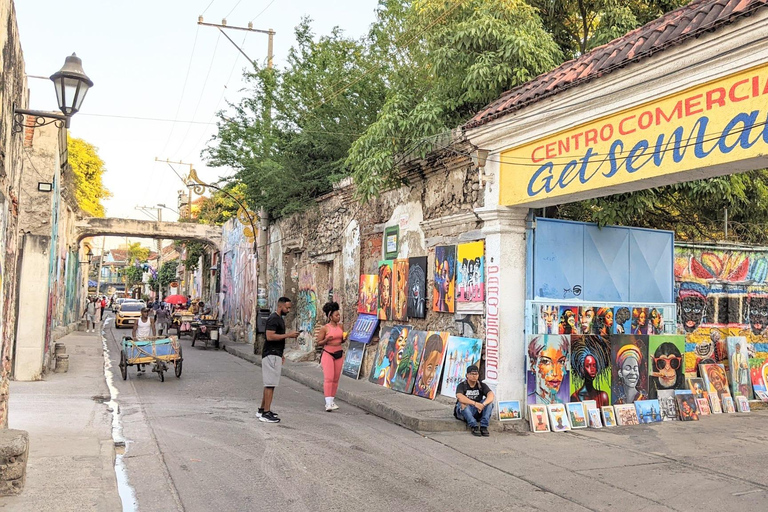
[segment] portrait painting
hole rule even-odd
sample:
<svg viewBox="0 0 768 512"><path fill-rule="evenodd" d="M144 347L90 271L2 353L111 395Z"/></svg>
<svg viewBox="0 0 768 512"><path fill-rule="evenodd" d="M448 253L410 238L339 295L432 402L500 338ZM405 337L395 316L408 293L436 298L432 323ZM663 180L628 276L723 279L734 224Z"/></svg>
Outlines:
<svg viewBox="0 0 768 512"><path fill-rule="evenodd" d="M649 309L645 307L632 307L631 334L640 335L649 335Z"/></svg>
<svg viewBox="0 0 768 512"><path fill-rule="evenodd" d="M433 311L437 312L452 313L455 311L455 281L456 259L456 246L436 246L435 251L434 280L433 293Z"/></svg>
<svg viewBox="0 0 768 512"><path fill-rule="evenodd" d="M648 398L648 374L647 370L648 350L648 337L632 335L615 335L611 337L612 357L612 371L611 380L612 388L611 399L614 404L630 404L637 400L644 400Z"/></svg>
<svg viewBox="0 0 768 512"><path fill-rule="evenodd" d="M694 394L697 399L702 398L708 399L708 394L703 378L691 378L687 379L687 388Z"/></svg>
<svg viewBox="0 0 768 512"><path fill-rule="evenodd" d="M529 338L527 349L527 403L540 403L544 404L569 402L570 388L569 372L570 360L570 337L563 335L534 335Z"/></svg>
<svg viewBox="0 0 768 512"><path fill-rule="evenodd" d="M393 355L393 361L391 369L390 389L407 394L411 394L414 386L427 336L427 332L413 329L407 329L407 334L404 344L398 344Z"/></svg>
<svg viewBox="0 0 768 512"><path fill-rule="evenodd" d="M548 432L550 431L547 411L545 405L540 405L532 404L528 406L528 415L531 431L535 433Z"/></svg>
<svg viewBox="0 0 768 512"><path fill-rule="evenodd" d="M659 390L657 398L659 402L661 410L663 421L677 421L678 417L677 404L674 390L668 389L670 390Z"/></svg>
<svg viewBox="0 0 768 512"><path fill-rule="evenodd" d="M379 261L378 274L378 318L385 321L392 319L392 300L393 292L392 288L393 280L393 264L391 260Z"/></svg>
<svg viewBox="0 0 768 512"><path fill-rule="evenodd" d="M559 306L546 304L542 304L539 306L538 327L538 334L558 334L559 324Z"/></svg>
<svg viewBox="0 0 768 512"><path fill-rule="evenodd" d="M710 415L711 411L708 399L706 398L698 398L696 399L698 410L700 415Z"/></svg>
<svg viewBox="0 0 768 512"><path fill-rule="evenodd" d="M592 329L593 333L605 337L610 337L614 332L614 312L612 307L599 307L595 309L595 317L592 323Z"/></svg>
<svg viewBox="0 0 768 512"><path fill-rule="evenodd" d="M728 388L728 381L724 366L721 364L700 364L700 374L704 381L706 390L709 394L718 396L721 400L726 396L730 396L730 392Z"/></svg>
<svg viewBox="0 0 768 512"><path fill-rule="evenodd" d="M369 377L369 381L382 386L384 381L383 377L386 356L386 352L393 329L392 327L386 327L382 326L380 330L378 343L374 349L376 353Z"/></svg>
<svg viewBox="0 0 768 512"><path fill-rule="evenodd" d="M573 429L586 428L588 421L583 403L579 402L572 402L565 405L567 409L570 423Z"/></svg>
<svg viewBox="0 0 768 512"><path fill-rule="evenodd" d="M575 306L560 306L558 325L558 333L566 335L576 334L579 333L579 307Z"/></svg>
<svg viewBox="0 0 768 512"><path fill-rule="evenodd" d="M635 405L631 403L629 404L621 404L613 405L616 413L617 423L619 426L638 425L639 421Z"/></svg>
<svg viewBox="0 0 768 512"><path fill-rule="evenodd" d="M418 370L413 390L414 395L430 399L434 399L435 397L441 373L444 363L448 341L449 333L445 332L429 331L426 335L426 341L424 345L422 358Z"/></svg>
<svg viewBox="0 0 768 512"><path fill-rule="evenodd" d="M375 362L373 366L370 381L387 388L391 388L391 382L397 368L398 361L397 354L401 352L401 359L411 328L410 326L394 325L396 326L383 328L381 334Z"/></svg>
<svg viewBox="0 0 768 512"><path fill-rule="evenodd" d="M680 421L698 421L699 417L697 410L697 405L695 396L689 390L678 390L675 395L678 411Z"/></svg>
<svg viewBox="0 0 768 512"><path fill-rule="evenodd" d="M456 271L456 302L483 302L485 297L484 241L481 241L459 244L457 248Z"/></svg>
<svg viewBox="0 0 768 512"><path fill-rule="evenodd" d="M718 414L722 413L722 403L716 392L709 395L710 410L714 414Z"/></svg>
<svg viewBox="0 0 768 512"><path fill-rule="evenodd" d="M427 281L427 256L422 257L409 257L407 294L408 292L407 315L410 318L425 318L427 307L427 291L426 287Z"/></svg>
<svg viewBox="0 0 768 512"><path fill-rule="evenodd" d="M648 337L649 354L648 363L649 389L649 398L657 398L657 390L678 389L685 389L684 357L685 351L685 336L681 335L659 336L654 335Z"/></svg>
<svg viewBox="0 0 768 512"><path fill-rule="evenodd" d="M751 380L749 368L747 345L746 337L740 336L729 336L726 340L728 352L729 367L732 396L736 397L741 396L747 397L748 399L752 397Z"/></svg>
<svg viewBox="0 0 768 512"><path fill-rule="evenodd" d="M343 374L354 379L358 379L362 363L365 347L364 343L354 341L350 341L349 346L346 352L344 362L342 366L342 374Z"/></svg>
<svg viewBox="0 0 768 512"><path fill-rule="evenodd" d="M597 408L607 405L611 405L610 397L611 389L611 351L610 338L592 334L571 336L570 385L571 394L570 401L575 402L582 402L592 400L596 403Z"/></svg>
<svg viewBox="0 0 768 512"><path fill-rule="evenodd" d="M408 294L409 272L409 261L406 259L398 259L393 261L393 284L392 307L392 319L398 321L406 321L408 317Z"/></svg>
<svg viewBox="0 0 768 512"><path fill-rule="evenodd" d="M471 365L475 365L479 367L483 342L479 339L454 336L449 336L447 343L443 374L440 394L447 397L455 398L455 390L459 383L466 379L466 368Z"/></svg>
<svg viewBox="0 0 768 512"><path fill-rule="evenodd" d="M738 412L745 413L751 411L749 403L747 397L743 395L736 396L736 403Z"/></svg>
<svg viewBox="0 0 768 512"><path fill-rule="evenodd" d="M561 432L571 430L571 428L566 409L564 404L560 403L555 403L546 405L548 411L551 428L553 432Z"/></svg>
<svg viewBox="0 0 768 512"><path fill-rule="evenodd" d="M722 409L724 413L735 413L734 401L732 397L730 396L725 396L722 400Z"/></svg>
<svg viewBox="0 0 768 512"><path fill-rule="evenodd" d="M602 428L603 426L601 417L601 413L599 409L588 409L589 425L590 428Z"/></svg>
<svg viewBox="0 0 768 512"><path fill-rule="evenodd" d="M688 282L682 282L677 297L678 325L682 326L683 333L692 333L700 326L703 320L707 304L707 296L708 292L706 286L698 283Z"/></svg>
<svg viewBox="0 0 768 512"><path fill-rule="evenodd" d="M579 306L578 313L579 324L578 333L583 334L597 334L597 324L596 313L598 308L591 306Z"/></svg>
<svg viewBox="0 0 768 512"><path fill-rule="evenodd" d="M377 315L378 303L378 275L374 274L369 275L361 275L360 278L359 290L358 311L360 313Z"/></svg>
<svg viewBox="0 0 768 512"><path fill-rule="evenodd" d="M761 357L759 358L749 358L750 371L750 375L753 391L757 398L758 392L765 393L768 391L764 375L765 376L768 372L768 360Z"/></svg>
<svg viewBox="0 0 768 512"><path fill-rule="evenodd" d="M509 401L499 401L498 404L499 417L499 421L503 421L518 420L522 419L521 410L521 405L519 400L511 400Z"/></svg>
<svg viewBox="0 0 768 512"><path fill-rule="evenodd" d="M659 307L660 308L650 308L648 316L649 316L648 334L651 335L660 335L664 334L664 330L663 309Z"/></svg>
<svg viewBox="0 0 768 512"><path fill-rule="evenodd" d="M630 308L625 306L616 306L614 310L613 318L614 334L631 334L631 324L632 316Z"/></svg>
<svg viewBox="0 0 768 512"><path fill-rule="evenodd" d="M604 427L612 427L617 426L617 422L614 407L609 405L610 406L602 406L601 410Z"/></svg>
<svg viewBox="0 0 768 512"><path fill-rule="evenodd" d="M639 400L634 402L635 407L639 422L639 423L643 424L659 422L663 421L663 415L661 409L660 401L657 399L650 399L648 400Z"/></svg>

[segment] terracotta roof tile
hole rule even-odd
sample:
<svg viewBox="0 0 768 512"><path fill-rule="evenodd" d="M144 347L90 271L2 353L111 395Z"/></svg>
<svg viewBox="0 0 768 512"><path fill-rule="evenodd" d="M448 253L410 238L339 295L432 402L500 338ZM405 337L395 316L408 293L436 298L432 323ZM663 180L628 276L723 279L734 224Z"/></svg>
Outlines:
<svg viewBox="0 0 768 512"><path fill-rule="evenodd" d="M655 53L731 23L768 6L768 0L695 0L688 5L671 12L617 39L597 48L577 58L564 63L557 68L505 93L474 116L464 127L468 129L479 126L571 87L581 84L648 57Z"/></svg>

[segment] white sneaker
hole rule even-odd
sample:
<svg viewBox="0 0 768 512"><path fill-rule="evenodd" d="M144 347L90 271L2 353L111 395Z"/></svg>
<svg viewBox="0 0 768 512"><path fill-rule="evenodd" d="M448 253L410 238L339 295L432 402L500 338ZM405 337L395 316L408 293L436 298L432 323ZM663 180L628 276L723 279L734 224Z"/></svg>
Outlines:
<svg viewBox="0 0 768 512"><path fill-rule="evenodd" d="M331 406L331 410L337 410L339 409L338 405L335 404L335 402L332 402Z"/></svg>
<svg viewBox="0 0 768 512"><path fill-rule="evenodd" d="M334 410L333 405L333 404L329 405L326 405L325 408L326 412L332 412Z"/></svg>

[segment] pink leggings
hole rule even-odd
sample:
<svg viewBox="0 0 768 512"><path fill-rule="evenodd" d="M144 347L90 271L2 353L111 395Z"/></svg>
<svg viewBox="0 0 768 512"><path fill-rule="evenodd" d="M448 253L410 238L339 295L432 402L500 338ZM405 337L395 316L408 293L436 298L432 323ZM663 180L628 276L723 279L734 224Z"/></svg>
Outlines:
<svg viewBox="0 0 768 512"><path fill-rule="evenodd" d="M324 396L329 397L335 397L338 387L343 364L343 357L335 360L332 355L324 350L321 356L321 365L324 375Z"/></svg>

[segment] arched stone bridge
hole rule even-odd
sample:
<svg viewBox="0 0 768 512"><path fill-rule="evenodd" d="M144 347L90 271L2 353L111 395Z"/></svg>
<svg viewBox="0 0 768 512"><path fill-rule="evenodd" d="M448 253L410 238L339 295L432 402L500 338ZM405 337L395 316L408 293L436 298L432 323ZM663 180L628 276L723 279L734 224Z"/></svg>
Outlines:
<svg viewBox="0 0 768 512"><path fill-rule="evenodd" d="M91 217L78 220L76 224L77 240L79 241L86 237L95 236L120 236L141 237L159 239L192 239L207 242L219 247L222 236L221 227L190 223L147 221L142 220L111 218L97 218Z"/></svg>

